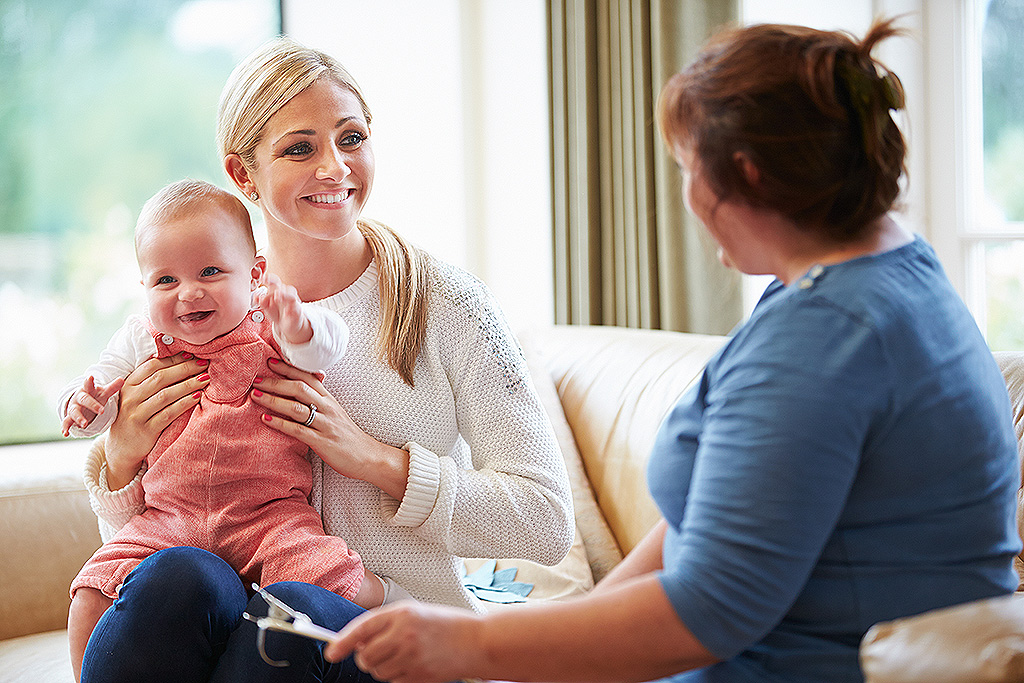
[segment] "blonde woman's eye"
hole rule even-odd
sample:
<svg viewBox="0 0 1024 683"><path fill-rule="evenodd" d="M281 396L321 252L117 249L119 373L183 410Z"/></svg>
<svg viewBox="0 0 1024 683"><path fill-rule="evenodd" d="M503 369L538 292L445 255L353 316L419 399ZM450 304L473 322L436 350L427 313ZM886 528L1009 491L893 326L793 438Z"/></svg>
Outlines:
<svg viewBox="0 0 1024 683"><path fill-rule="evenodd" d="M354 132L345 135L339 140L339 145L345 147L358 147L368 136L358 132Z"/></svg>
<svg viewBox="0 0 1024 683"><path fill-rule="evenodd" d="M312 146L307 142L301 142L303 143L298 143L287 148L284 152L284 156L301 156L309 154L312 150Z"/></svg>

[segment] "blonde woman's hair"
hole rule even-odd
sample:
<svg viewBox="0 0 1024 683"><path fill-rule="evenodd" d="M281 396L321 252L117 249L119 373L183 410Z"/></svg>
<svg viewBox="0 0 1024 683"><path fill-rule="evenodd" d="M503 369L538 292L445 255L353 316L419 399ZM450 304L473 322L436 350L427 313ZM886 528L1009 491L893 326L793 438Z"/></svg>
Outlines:
<svg viewBox="0 0 1024 683"><path fill-rule="evenodd" d="M320 51L306 47L282 35L266 43L239 64L229 77L220 98L217 125L217 145L222 158L237 153L248 170L257 169L255 152L267 123L287 102L321 78L328 78L354 95L359 102L368 126L372 116L357 83L337 60ZM381 303L381 318L378 337L379 355L412 387L415 363L425 336L429 294L427 272L428 256L381 223L360 218L356 225L369 243L378 267L378 281Z"/></svg>

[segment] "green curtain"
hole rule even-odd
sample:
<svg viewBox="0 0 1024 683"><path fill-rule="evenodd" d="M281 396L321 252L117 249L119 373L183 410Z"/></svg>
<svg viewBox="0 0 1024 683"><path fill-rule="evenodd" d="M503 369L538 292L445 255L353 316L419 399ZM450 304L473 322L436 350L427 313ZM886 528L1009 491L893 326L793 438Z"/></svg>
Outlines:
<svg viewBox="0 0 1024 683"><path fill-rule="evenodd" d="M738 0L549 0L551 80L556 323L597 324L718 334L728 332L742 316L740 277L718 264L713 244L684 208L680 190L680 176L659 135L654 120L654 105L663 82L689 62L712 31L738 17Z"/></svg>

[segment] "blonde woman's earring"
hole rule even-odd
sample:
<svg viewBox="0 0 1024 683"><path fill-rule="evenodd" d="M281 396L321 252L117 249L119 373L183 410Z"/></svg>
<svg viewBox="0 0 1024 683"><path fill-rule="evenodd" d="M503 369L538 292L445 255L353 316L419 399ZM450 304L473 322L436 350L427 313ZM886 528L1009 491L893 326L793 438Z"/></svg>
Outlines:
<svg viewBox="0 0 1024 683"><path fill-rule="evenodd" d="M249 196L251 200L255 202L259 200L259 196L258 192L254 191L252 191Z"/></svg>

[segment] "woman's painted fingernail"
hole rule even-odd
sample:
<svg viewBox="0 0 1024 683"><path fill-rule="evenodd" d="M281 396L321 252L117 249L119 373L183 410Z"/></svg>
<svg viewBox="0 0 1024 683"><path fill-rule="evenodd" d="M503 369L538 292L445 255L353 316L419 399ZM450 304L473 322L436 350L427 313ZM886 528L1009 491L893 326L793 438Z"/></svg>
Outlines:
<svg viewBox="0 0 1024 683"><path fill-rule="evenodd" d="M269 361L269 363L274 364L276 364L280 362L277 358L270 358Z"/></svg>
<svg viewBox="0 0 1024 683"><path fill-rule="evenodd" d="M189 359L193 358L193 354L187 352L183 352L181 357L185 360L189 360Z"/></svg>
<svg viewBox="0 0 1024 683"><path fill-rule="evenodd" d="M257 389L256 388L253 392L253 394L254 396L259 397L263 396L263 392Z"/></svg>
<svg viewBox="0 0 1024 683"><path fill-rule="evenodd" d="M203 382L207 381L211 378L210 377L209 373L204 373L198 377L198 380Z"/></svg>
<svg viewBox="0 0 1024 683"><path fill-rule="evenodd" d="M272 419L270 415L264 414L263 416L263 420L267 422L270 422Z"/></svg>
<svg viewBox="0 0 1024 683"><path fill-rule="evenodd" d="M208 365L209 364L209 360L205 359L198 359L197 362L200 367L204 367Z"/></svg>
<svg viewBox="0 0 1024 683"><path fill-rule="evenodd" d="M263 378L258 376L253 379L254 384L258 384L262 382L263 380Z"/></svg>
<svg viewBox="0 0 1024 683"><path fill-rule="evenodd" d="M193 393L192 398L197 399L198 399L202 396L202 392L201 391L197 391Z"/></svg>

